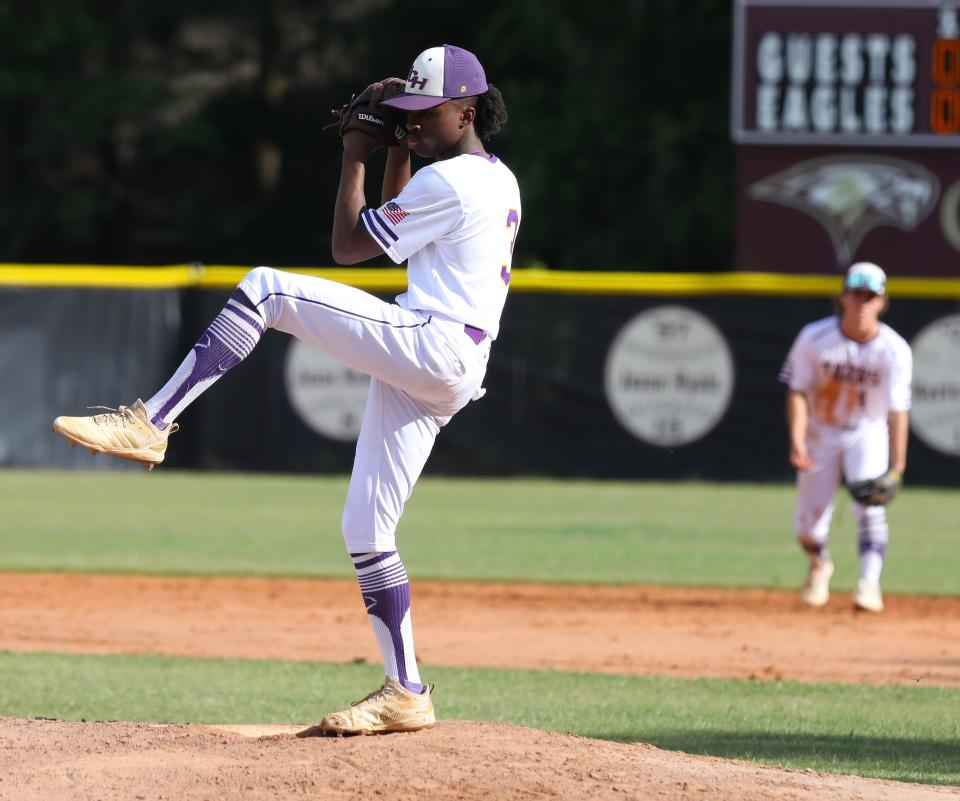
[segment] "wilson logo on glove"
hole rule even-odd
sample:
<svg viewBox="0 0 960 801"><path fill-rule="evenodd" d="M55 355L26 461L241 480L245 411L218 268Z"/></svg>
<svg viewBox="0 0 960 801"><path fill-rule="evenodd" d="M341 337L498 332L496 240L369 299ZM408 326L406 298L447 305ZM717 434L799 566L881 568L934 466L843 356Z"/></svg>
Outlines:
<svg viewBox="0 0 960 801"><path fill-rule="evenodd" d="M360 111L358 111L356 117L361 121L370 124L382 127L386 126L385 120L371 113Z"/></svg>
<svg viewBox="0 0 960 801"><path fill-rule="evenodd" d="M339 134L343 136L350 131L361 131L373 137L380 146L390 146L400 143L406 138L405 113L401 110L379 105L380 101L403 93L405 83L400 79L388 79L371 85L358 95L352 96L350 102L330 111L337 120L324 128L337 127Z"/></svg>

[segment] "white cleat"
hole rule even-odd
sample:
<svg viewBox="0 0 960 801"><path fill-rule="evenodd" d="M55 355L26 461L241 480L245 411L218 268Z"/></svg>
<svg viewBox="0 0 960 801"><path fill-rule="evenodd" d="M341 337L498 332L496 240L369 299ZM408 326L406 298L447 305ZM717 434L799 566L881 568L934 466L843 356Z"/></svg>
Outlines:
<svg viewBox="0 0 960 801"><path fill-rule="evenodd" d="M139 399L129 407L121 406L116 410L108 409L106 413L83 417L59 417L54 420L53 429L67 439L70 443L84 446L94 454L102 453L141 463L149 470L163 461L169 436L179 428L175 422L162 431L151 423L144 404Z"/></svg>
<svg viewBox="0 0 960 801"><path fill-rule="evenodd" d="M821 607L827 604L830 596L829 589L829 583L834 571L834 566L832 561L811 562L807 577L801 589L801 600L805 605L813 607Z"/></svg>
<svg viewBox="0 0 960 801"><path fill-rule="evenodd" d="M858 610L879 613L884 610L884 604L879 584L868 580L864 578L860 578L858 582L857 588L853 595L853 601L854 607Z"/></svg>

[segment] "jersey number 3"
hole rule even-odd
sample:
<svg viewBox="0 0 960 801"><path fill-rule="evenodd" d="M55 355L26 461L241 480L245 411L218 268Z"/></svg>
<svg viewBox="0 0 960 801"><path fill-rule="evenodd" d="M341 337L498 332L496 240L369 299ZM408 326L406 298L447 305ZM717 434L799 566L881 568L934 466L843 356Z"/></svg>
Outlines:
<svg viewBox="0 0 960 801"><path fill-rule="evenodd" d="M509 252L512 255L519 227L519 215L518 211L514 209L510 209L507 218L506 227L509 232L511 228ZM509 262L501 266L501 278L506 285L509 285L511 274L511 270Z"/></svg>

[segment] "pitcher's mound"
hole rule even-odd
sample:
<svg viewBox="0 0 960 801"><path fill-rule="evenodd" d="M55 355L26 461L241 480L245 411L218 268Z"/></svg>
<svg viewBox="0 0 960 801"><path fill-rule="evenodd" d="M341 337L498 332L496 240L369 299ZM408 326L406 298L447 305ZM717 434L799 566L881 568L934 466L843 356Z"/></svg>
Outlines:
<svg viewBox="0 0 960 801"><path fill-rule="evenodd" d="M385 798L401 801L470 799L508 801L535 798L557 798L566 801L663 798L756 801L778 799L813 801L858 799L868 801L959 799L960 790L803 772L664 751L648 745L615 743L509 725L443 720L435 728L409 734L351 738L295 738L299 725L218 726L111 722L82 723L0 718L0 800L58 799L116 801L133 799L222 800L332 798L354 801Z"/></svg>

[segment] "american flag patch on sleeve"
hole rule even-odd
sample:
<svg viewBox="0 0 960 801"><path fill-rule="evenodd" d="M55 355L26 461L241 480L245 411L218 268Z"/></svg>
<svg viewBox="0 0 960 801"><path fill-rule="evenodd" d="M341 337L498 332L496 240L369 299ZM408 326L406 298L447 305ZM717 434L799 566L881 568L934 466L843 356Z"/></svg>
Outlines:
<svg viewBox="0 0 960 801"><path fill-rule="evenodd" d="M381 209L382 214L388 218L394 225L398 225L404 218L408 216L408 212L403 209L395 202L391 201L384 205Z"/></svg>

